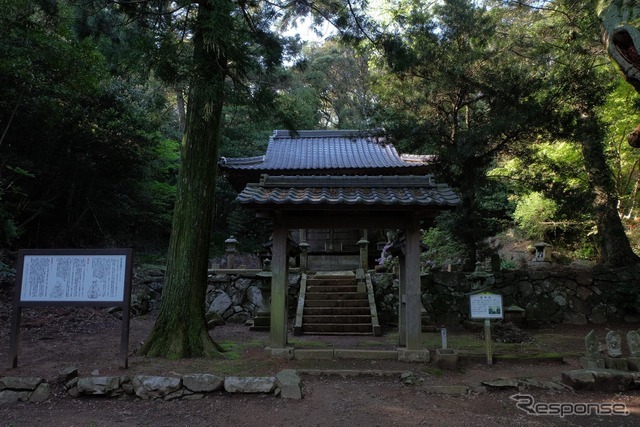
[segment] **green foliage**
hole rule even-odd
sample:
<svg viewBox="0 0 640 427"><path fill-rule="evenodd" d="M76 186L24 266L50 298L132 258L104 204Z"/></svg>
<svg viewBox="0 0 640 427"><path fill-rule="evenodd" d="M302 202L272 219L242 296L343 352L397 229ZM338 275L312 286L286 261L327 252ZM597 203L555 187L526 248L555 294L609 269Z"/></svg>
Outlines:
<svg viewBox="0 0 640 427"><path fill-rule="evenodd" d="M517 268L515 261L511 260L502 259L500 265L501 270L513 270Z"/></svg>
<svg viewBox="0 0 640 427"><path fill-rule="evenodd" d="M556 214L557 208L556 203L552 200L545 198L540 192L533 192L522 197L518 202L513 215L519 229L525 233L526 237L534 239L542 239L546 230L550 228L546 223L552 220Z"/></svg>
<svg viewBox="0 0 640 427"><path fill-rule="evenodd" d="M429 269L439 269L448 264L463 264L466 257L468 257L468 253L464 245L449 231L440 224L436 227L433 227L423 232L422 242L427 246L428 250L421 254L422 264Z"/></svg>
<svg viewBox="0 0 640 427"><path fill-rule="evenodd" d="M532 137L544 124L543 104L538 94L543 86L539 68L519 57L514 49L518 34L512 31L508 7L496 5L490 9L469 0L447 0L431 7L415 2L400 2L402 20L397 21L398 31L384 40L387 63L393 73L381 78L379 119L390 130L404 150L422 153L437 154L436 170L442 180L453 186L461 196L462 205L452 229L467 248L472 263L482 249L482 242L504 223L508 203L504 192L500 203L503 207L497 210L495 202L483 198L494 192L486 174L499 153L508 151L519 141ZM493 217L486 216L491 211L499 216Z"/></svg>
<svg viewBox="0 0 640 427"><path fill-rule="evenodd" d="M356 49L337 41L329 40L320 45L313 44L303 47L303 58L292 69L292 77L289 84L293 91L291 95L300 103L304 102L312 111L307 112L307 117L314 120L308 128L362 129L369 125L372 108L372 90L369 75L369 55L365 49Z"/></svg>
<svg viewBox="0 0 640 427"><path fill-rule="evenodd" d="M3 126L0 144L0 197L3 203L0 211L4 242L29 246L96 244L136 238L156 238L166 235L174 175L177 165L177 143L168 139L159 129L167 129L166 123L174 122L163 91L156 81L111 77L105 58L90 39L80 39L76 36L74 6L66 2L49 3L23 0L14 3L20 7L6 6L0 19L3 42L0 46L0 122Z"/></svg>

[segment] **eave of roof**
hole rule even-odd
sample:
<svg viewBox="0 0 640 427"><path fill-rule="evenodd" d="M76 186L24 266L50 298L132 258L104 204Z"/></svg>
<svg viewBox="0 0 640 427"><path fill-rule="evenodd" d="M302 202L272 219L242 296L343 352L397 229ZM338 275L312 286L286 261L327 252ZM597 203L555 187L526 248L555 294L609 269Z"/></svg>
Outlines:
<svg viewBox="0 0 640 427"><path fill-rule="evenodd" d="M263 175L259 183L249 183L236 199L240 204L256 209L300 209L303 205L312 208L349 209L372 208L388 210L435 210L452 209L460 204L460 198L445 184L435 184L430 175L424 176L275 176Z"/></svg>

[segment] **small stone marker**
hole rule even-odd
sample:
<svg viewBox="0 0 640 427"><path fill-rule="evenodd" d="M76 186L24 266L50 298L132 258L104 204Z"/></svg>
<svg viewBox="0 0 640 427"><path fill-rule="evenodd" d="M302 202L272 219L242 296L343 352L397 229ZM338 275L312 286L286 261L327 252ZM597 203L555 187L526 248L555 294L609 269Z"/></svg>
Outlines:
<svg viewBox="0 0 640 427"><path fill-rule="evenodd" d="M640 371L640 334L636 331L631 331L627 333L627 342L629 350L630 355L627 359L628 369L632 371Z"/></svg>
<svg viewBox="0 0 640 427"><path fill-rule="evenodd" d="M621 337L619 332L615 331L609 331L606 336L606 340L607 356L615 358L622 356L621 343Z"/></svg>
<svg viewBox="0 0 640 427"><path fill-rule="evenodd" d="M584 358L583 356L580 360L582 367L586 369L603 368L605 367L605 363L603 358L599 351L599 342L594 330L591 330L585 337L585 343L586 353Z"/></svg>
<svg viewBox="0 0 640 427"><path fill-rule="evenodd" d="M632 357L640 357L640 334L636 331L631 331L627 333L627 341L629 349L629 352Z"/></svg>
<svg viewBox="0 0 640 427"><path fill-rule="evenodd" d="M622 341L620 333L616 331L609 331L606 337L606 342L607 354L605 358L605 368L623 371L627 371L628 369L627 359L622 357Z"/></svg>
<svg viewBox="0 0 640 427"><path fill-rule="evenodd" d="M586 358L596 358L600 356L599 351L599 342L596 335L594 329L585 336Z"/></svg>

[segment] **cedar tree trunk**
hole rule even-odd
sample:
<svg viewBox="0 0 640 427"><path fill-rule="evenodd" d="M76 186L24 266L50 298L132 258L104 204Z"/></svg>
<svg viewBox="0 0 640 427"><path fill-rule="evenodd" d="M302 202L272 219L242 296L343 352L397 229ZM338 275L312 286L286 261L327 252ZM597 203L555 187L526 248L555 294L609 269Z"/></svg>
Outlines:
<svg viewBox="0 0 640 427"><path fill-rule="evenodd" d="M219 9L228 9L227 2L201 1L199 7L193 42L194 46L193 60L194 68L188 96L188 107L185 133L183 138L182 155L167 263L167 270L160 311L152 332L139 352L144 355L174 359L205 356L220 356L221 348L215 344L208 334L205 318L205 303L210 235L212 224L219 138L224 92L224 81L227 67L226 60L218 43L224 35L225 21L229 16Z"/></svg>

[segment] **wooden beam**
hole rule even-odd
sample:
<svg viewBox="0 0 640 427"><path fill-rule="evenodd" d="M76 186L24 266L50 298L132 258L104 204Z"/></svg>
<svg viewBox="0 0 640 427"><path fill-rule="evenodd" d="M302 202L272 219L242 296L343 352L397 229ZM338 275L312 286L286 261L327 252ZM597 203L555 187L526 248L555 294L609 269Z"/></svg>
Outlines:
<svg viewBox="0 0 640 427"><path fill-rule="evenodd" d="M292 229L299 228L313 229L324 228L347 229L360 229L364 228L375 229L390 229L395 228L402 229L405 225L405 217L408 212L403 211L331 211L317 210L319 211L288 211L282 212L283 218L286 218L287 226ZM273 214L263 211L257 214L259 218L273 218Z"/></svg>

